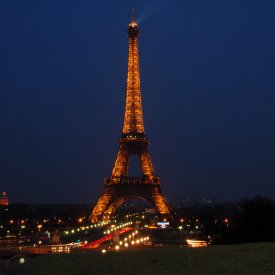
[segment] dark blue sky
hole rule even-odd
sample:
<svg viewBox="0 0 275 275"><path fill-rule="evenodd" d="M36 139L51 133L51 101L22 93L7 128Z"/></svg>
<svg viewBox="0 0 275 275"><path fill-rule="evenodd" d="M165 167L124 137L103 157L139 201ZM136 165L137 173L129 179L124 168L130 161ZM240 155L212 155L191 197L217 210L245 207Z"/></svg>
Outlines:
<svg viewBox="0 0 275 275"><path fill-rule="evenodd" d="M250 0L213 1L197 0L191 1L149 0L137 2L136 9L140 24L140 54L143 102L146 133L150 140L150 151L156 174L161 177L164 194L171 200L196 193L225 200L260 195L275 197L275 16L275 0L256 1ZM96 0L76 1L69 0L27 1L0 1L0 190L7 191L12 202L94 202L103 190L103 178L110 175L117 152L123 117L125 96L128 42L126 32L131 10L131 1Z"/></svg>

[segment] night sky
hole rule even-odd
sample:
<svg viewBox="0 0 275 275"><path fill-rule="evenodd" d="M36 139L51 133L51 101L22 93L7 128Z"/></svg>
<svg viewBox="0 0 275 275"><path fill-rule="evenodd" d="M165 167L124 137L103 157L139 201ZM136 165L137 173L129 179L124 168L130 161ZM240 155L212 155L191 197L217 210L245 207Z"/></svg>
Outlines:
<svg viewBox="0 0 275 275"><path fill-rule="evenodd" d="M179 198L197 194L222 200L236 200L260 195L275 198L275 0L233 0L227 1L209 0L177 1L150 0L136 2L137 20L140 26L140 37L139 42L143 105L146 133L150 141L149 149L156 173L161 179L163 192L170 201ZM131 15L132 1L90 0L79 1L67 0L29 1L0 1L0 191L7 191L12 202L48 203L94 203L103 190L103 180L110 175L118 149L118 139L121 134L123 119L126 85L128 39L126 31Z"/></svg>

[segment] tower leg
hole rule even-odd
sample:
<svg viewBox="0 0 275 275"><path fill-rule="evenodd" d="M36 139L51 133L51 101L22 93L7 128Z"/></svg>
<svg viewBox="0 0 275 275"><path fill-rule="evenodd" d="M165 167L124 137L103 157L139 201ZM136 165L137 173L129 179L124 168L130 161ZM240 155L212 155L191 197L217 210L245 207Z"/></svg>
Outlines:
<svg viewBox="0 0 275 275"><path fill-rule="evenodd" d="M128 173L128 165L129 155L127 150L125 147L125 145L121 144L119 148L118 154L116 159L114 167L112 173L112 178L117 178L121 176L122 175L126 176Z"/></svg>
<svg viewBox="0 0 275 275"><path fill-rule="evenodd" d="M148 151L146 151L148 150L144 151L139 155L141 171L143 176L144 175L147 176L150 180L154 178L154 172L153 167Z"/></svg>
<svg viewBox="0 0 275 275"><path fill-rule="evenodd" d="M105 211L110 203L111 198L112 196L109 191L110 190L105 189L104 192L99 199L90 216L89 219L92 222L98 222L99 219Z"/></svg>
<svg viewBox="0 0 275 275"><path fill-rule="evenodd" d="M163 215L167 215L171 213L170 212L167 201L166 200L162 194L159 188L153 188L155 189L152 195L152 200L153 204L158 212Z"/></svg>

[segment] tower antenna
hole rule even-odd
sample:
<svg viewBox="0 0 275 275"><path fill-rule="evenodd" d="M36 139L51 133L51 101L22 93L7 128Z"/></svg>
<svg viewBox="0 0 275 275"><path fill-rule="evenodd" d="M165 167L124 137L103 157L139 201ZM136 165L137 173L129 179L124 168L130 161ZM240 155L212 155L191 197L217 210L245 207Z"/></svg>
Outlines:
<svg viewBox="0 0 275 275"><path fill-rule="evenodd" d="M133 3L132 8L132 21L135 21L135 7Z"/></svg>

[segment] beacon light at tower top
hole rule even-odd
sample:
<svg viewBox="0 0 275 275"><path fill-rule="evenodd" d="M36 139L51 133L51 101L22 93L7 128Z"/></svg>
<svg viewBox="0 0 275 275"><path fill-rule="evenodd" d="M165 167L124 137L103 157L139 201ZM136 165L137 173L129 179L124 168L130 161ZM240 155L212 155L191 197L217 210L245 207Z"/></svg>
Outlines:
<svg viewBox="0 0 275 275"><path fill-rule="evenodd" d="M129 27L134 27L132 28L138 27L138 25L133 19L133 22L132 20L130 24L129 22Z"/></svg>

